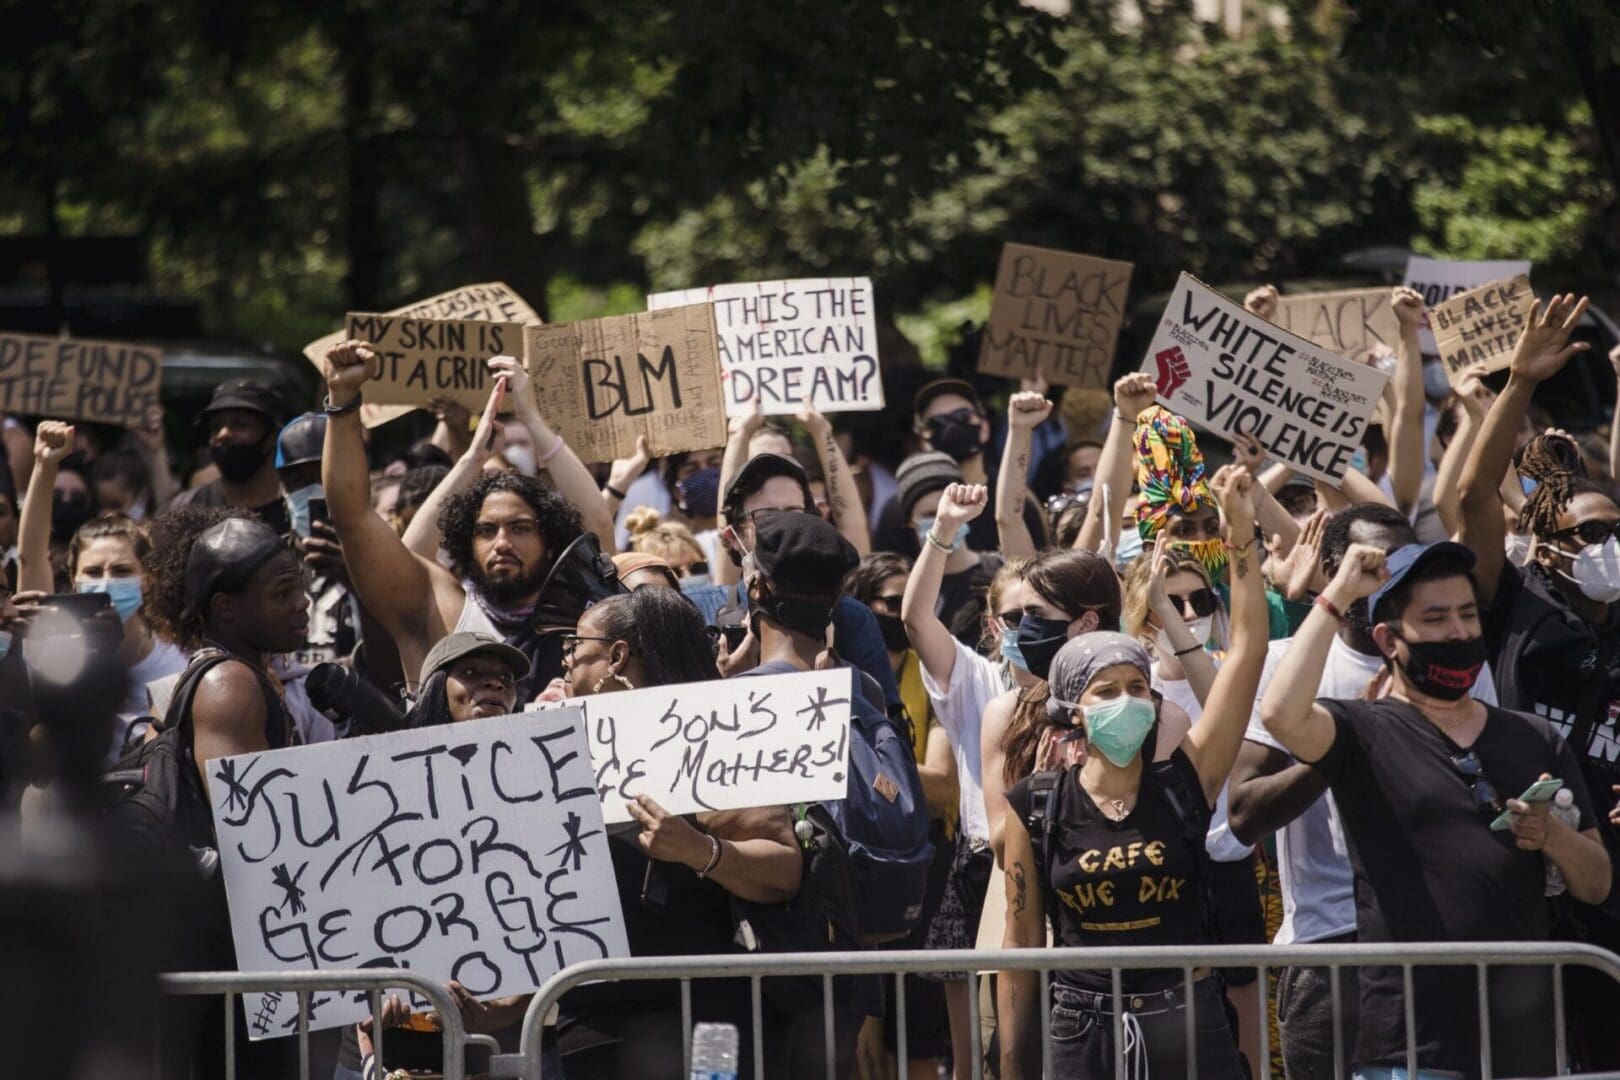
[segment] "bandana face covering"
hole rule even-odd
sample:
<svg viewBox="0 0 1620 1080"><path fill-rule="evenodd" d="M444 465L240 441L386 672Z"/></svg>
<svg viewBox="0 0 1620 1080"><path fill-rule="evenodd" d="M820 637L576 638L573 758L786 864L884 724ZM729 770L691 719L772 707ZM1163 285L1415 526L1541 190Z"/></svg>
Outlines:
<svg viewBox="0 0 1620 1080"><path fill-rule="evenodd" d="M1203 568L1213 584L1218 585L1224 583L1228 554L1223 540L1217 538L1194 542L1172 541L1173 548L1184 550L1194 557Z"/></svg>

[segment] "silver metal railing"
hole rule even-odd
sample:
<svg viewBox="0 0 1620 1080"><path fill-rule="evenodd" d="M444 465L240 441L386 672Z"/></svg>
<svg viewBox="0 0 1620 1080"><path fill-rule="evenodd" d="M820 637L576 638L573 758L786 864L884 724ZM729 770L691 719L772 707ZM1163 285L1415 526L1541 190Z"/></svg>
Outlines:
<svg viewBox="0 0 1620 1080"><path fill-rule="evenodd" d="M983 972L1032 971L1040 975L1042 1070L1050 1075L1051 1056L1049 990L1053 970L1109 971L1112 978L1115 1077L1126 1077L1122 1033L1123 971L1148 969L1180 971L1186 991L1185 1023L1189 1080L1196 1080L1194 972L1204 968L1255 968L1264 987L1268 971L1289 967L1340 969L1353 966L1400 967L1405 983L1406 1070L1414 1076L1418 1068L1413 970L1418 967L1474 967L1481 1032L1489 1031L1490 1002L1487 972L1491 966L1540 966L1552 969L1556 1069L1561 1076L1568 1071L1562 976L1565 966L1592 967L1620 982L1620 956L1594 946L1549 942L1350 944L987 950L979 951L930 950L718 955L706 957L658 957L589 961L558 972L535 994L525 1015L519 1053L492 1056L489 1075L508 1080L555 1080L541 1077L540 1056L545 1017L565 993L588 982L678 980L683 1033L692 1030L691 984L695 979L748 978L751 992L754 1076L764 1077L761 979L784 976L813 976L822 979L823 1024L828 1080L834 1080L833 977L843 975L880 975L894 978L898 1075L907 1074L903 973L968 971L973 1078L983 1076L978 1010L978 979ZM1336 1080L1345 1080L1341 991L1337 977L1331 979ZM1261 1046L1270 1045L1268 995L1261 993L1258 1020ZM1480 1071L1485 1080L1493 1078L1490 1038L1481 1038ZM1273 1076L1267 1054L1256 1065L1263 1080ZM690 1042L684 1048L686 1071L690 1071Z"/></svg>

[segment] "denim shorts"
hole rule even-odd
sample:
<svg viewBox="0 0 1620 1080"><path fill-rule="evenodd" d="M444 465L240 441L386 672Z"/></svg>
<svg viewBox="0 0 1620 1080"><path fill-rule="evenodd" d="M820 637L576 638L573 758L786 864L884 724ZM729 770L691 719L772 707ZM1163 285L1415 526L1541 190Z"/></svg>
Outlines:
<svg viewBox="0 0 1620 1080"><path fill-rule="evenodd" d="M1114 1077L1113 996L1054 984L1051 1018L1052 1075L1110 1080ZM1181 985L1168 990L1141 994L1125 993L1122 998L1121 1028L1127 1077L1187 1075L1186 1019L1186 990ZM1226 1015L1224 1001L1213 979L1203 979L1194 983L1195 1051L1199 1080L1245 1080L1246 1074Z"/></svg>

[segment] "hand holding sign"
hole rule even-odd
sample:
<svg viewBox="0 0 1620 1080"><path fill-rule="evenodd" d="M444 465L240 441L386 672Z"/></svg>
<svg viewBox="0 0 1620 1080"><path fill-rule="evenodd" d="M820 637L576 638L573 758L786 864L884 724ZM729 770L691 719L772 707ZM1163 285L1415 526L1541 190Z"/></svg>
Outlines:
<svg viewBox="0 0 1620 1080"><path fill-rule="evenodd" d="M1244 308L1255 315L1268 320L1275 320L1281 298L1275 285L1267 284L1250 291L1245 297Z"/></svg>
<svg viewBox="0 0 1620 1080"><path fill-rule="evenodd" d="M1257 475L1266 460L1265 450L1258 441L1248 434L1238 433L1231 440L1234 463L1243 467Z"/></svg>
<svg viewBox="0 0 1620 1080"><path fill-rule="evenodd" d="M1569 338L1587 308L1588 298L1582 297L1577 301L1573 294L1551 296L1543 309L1540 299L1532 301L1526 329L1519 339L1510 365L1511 377L1533 383L1543 382L1559 372L1572 356L1591 347L1585 342L1570 343Z"/></svg>
<svg viewBox="0 0 1620 1080"><path fill-rule="evenodd" d="M638 844L649 857L658 861L683 864L696 871L701 871L710 863L715 850L709 839L682 816L670 814L648 795L640 794L626 804L626 810L641 827L636 837Z"/></svg>

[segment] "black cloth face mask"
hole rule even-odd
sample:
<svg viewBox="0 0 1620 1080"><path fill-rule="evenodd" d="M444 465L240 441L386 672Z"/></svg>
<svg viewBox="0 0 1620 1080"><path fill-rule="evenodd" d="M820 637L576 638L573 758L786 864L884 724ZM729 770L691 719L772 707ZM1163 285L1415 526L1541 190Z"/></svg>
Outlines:
<svg viewBox="0 0 1620 1080"><path fill-rule="evenodd" d="M896 653L903 652L911 647L903 621L900 617L874 611L874 616L878 624L887 650Z"/></svg>
<svg viewBox="0 0 1620 1080"><path fill-rule="evenodd" d="M1043 680L1048 678L1053 659L1067 640L1067 629L1073 620L1068 618L1051 619L1025 613L1019 623L1016 637L1019 651L1030 673Z"/></svg>
<svg viewBox="0 0 1620 1080"><path fill-rule="evenodd" d="M960 463L982 452L980 419L972 409L962 409L932 417L927 422L930 442L933 447Z"/></svg>
<svg viewBox="0 0 1620 1080"><path fill-rule="evenodd" d="M253 477L261 467L269 454L269 448L262 442L244 444L228 442L210 447L210 459L218 468L222 477L231 483L243 483Z"/></svg>
<svg viewBox="0 0 1620 1080"><path fill-rule="evenodd" d="M1415 690L1429 697L1445 701L1458 701L1469 693L1477 680L1487 657L1486 647L1482 637L1457 640L1426 642L1412 641L1396 636L1407 645L1408 652L1405 661L1397 660L1406 679Z"/></svg>

